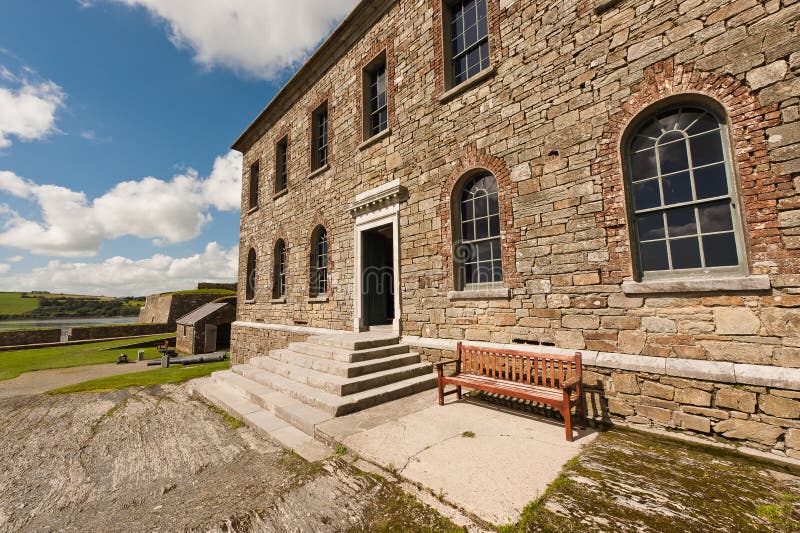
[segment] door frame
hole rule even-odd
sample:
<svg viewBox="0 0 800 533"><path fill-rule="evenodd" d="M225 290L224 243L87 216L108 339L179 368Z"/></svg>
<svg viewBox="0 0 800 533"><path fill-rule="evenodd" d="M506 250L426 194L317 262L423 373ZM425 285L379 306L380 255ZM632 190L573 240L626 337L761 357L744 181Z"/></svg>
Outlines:
<svg viewBox="0 0 800 533"><path fill-rule="evenodd" d="M355 220L354 239L355 261L353 270L354 274L354 320L353 327L355 332L370 331L363 313L362 277L363 269L362 244L362 233L369 230L388 225L392 226L393 269L394 311L394 318L392 322L392 332L401 334L400 261L399 229L400 215L400 205L396 203L369 212L357 215Z"/></svg>

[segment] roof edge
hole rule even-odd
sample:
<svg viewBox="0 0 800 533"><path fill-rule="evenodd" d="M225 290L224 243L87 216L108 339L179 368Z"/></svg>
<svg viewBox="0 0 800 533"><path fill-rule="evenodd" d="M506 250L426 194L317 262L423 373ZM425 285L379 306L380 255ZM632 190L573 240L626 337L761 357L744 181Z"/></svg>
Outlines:
<svg viewBox="0 0 800 533"><path fill-rule="evenodd" d="M265 122L268 116L278 110L281 106L291 107L302 95L301 89L311 78L315 83L324 75L339 58L352 48L356 39L364 35L372 26L374 22L389 10L398 0L362 0L349 15L345 18L287 82L232 145L231 149L244 153L254 142L253 136ZM361 19L365 19L360 23L355 23Z"/></svg>

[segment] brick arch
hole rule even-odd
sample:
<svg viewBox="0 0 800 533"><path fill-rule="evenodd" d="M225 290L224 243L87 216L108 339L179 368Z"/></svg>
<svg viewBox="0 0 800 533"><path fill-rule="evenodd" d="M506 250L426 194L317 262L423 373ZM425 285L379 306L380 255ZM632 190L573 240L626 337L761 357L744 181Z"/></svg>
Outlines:
<svg viewBox="0 0 800 533"><path fill-rule="evenodd" d="M504 286L516 289L522 285L521 278L516 268L516 251L520 236L519 228L514 228L512 199L518 196L518 185L511 180L510 173L502 160L487 153L473 143L466 146L461 156L456 162L452 171L442 185L437 213L442 223L441 230L442 234L440 254L443 259L442 267L443 271L442 283L445 290L454 290L454 268L452 256L452 195L462 181L477 170L485 170L493 174L498 184L498 194L501 222L501 245Z"/></svg>
<svg viewBox="0 0 800 533"><path fill-rule="evenodd" d="M744 82L732 76L696 70L693 64L675 64L672 57L645 68L643 81L631 87L631 95L616 113L610 116L598 146L598 157L592 164L592 175L601 182L603 197L603 210L596 215L597 224L606 230L607 241L610 260L601 267L602 284L617 284L634 276L631 252L622 161L624 135L641 112L670 97L698 95L712 99L725 111L731 142L733 163L739 184L739 193L745 217L744 226L751 263L786 256L775 221L778 215L777 204L779 198L791 194L791 176L773 174L768 154L766 130L780 123L778 105L761 106L755 93L750 90Z"/></svg>

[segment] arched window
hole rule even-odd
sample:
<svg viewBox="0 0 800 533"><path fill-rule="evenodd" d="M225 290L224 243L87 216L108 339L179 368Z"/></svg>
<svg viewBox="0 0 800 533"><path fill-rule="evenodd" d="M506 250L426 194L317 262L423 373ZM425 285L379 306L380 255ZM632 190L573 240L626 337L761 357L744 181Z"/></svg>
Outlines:
<svg viewBox="0 0 800 533"><path fill-rule="evenodd" d="M310 285L310 295L313 297L324 295L328 292L327 276L328 272L328 241L326 228L318 226L312 234L311 266Z"/></svg>
<svg viewBox="0 0 800 533"><path fill-rule="evenodd" d="M251 248L248 253L247 263L246 292L246 300L255 300L256 276L256 254L255 250Z"/></svg>
<svg viewBox="0 0 800 533"><path fill-rule="evenodd" d="M727 130L724 122L709 110L697 105L687 105L673 108L647 117L629 138L626 145L627 175L632 224L632 236L640 274L647 279L685 274L729 271L739 273L744 266L743 239L730 152L727 146Z"/></svg>
<svg viewBox="0 0 800 533"><path fill-rule="evenodd" d="M456 287L463 289L489 284L497 284L503 282L501 251L499 201L497 181L492 174L484 172L468 178L461 188L453 196L453 201L459 203L453 206L455 243L454 252L456 267Z"/></svg>
<svg viewBox="0 0 800 533"><path fill-rule="evenodd" d="M274 252L273 275L273 298L277 299L285 297L286 289L286 246L283 239L279 239L276 243Z"/></svg>

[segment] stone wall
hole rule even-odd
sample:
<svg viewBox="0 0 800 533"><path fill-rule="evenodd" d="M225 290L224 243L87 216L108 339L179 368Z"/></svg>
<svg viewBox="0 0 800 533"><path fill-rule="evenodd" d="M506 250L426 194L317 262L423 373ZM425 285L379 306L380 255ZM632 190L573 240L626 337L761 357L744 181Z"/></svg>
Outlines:
<svg viewBox="0 0 800 533"><path fill-rule="evenodd" d="M139 322L144 324L153 323L158 324L165 323L175 326L177 319L185 315L204 304L212 302L224 296L219 294L192 294L166 293L147 296L145 304L140 311Z"/></svg>
<svg viewBox="0 0 800 533"><path fill-rule="evenodd" d="M61 329L37 329L35 330L22 330L0 331L0 346L12 346L36 344L58 343L61 339Z"/></svg>
<svg viewBox="0 0 800 533"><path fill-rule="evenodd" d="M124 324L122 325L96 326L74 327L69 329L69 340L106 339L171 333L175 331L173 326L166 324Z"/></svg>
<svg viewBox="0 0 800 533"><path fill-rule="evenodd" d="M311 333L301 333L294 331L284 331L272 329L263 329L245 326L234 323L232 327L231 338L231 359L232 365L248 363L249 358L267 355L270 350L286 348L291 342L304 342Z"/></svg>

